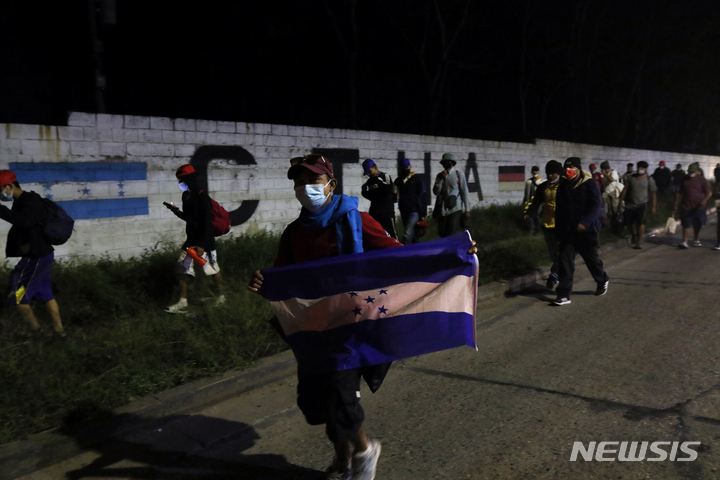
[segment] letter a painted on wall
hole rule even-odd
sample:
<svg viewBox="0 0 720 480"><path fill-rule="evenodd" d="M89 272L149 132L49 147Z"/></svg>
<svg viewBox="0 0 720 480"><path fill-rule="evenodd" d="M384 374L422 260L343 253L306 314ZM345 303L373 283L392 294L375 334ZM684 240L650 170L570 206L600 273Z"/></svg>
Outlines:
<svg viewBox="0 0 720 480"><path fill-rule="evenodd" d="M465 176L468 181L468 189L470 193L477 192L478 194L478 198L481 202L483 200L483 196L482 189L478 173L477 166L476 153L469 153L468 158L465 169ZM470 173L472 173L474 181L470 182Z"/></svg>
<svg viewBox="0 0 720 480"><path fill-rule="evenodd" d="M252 154L240 146L200 146L195 152L191 158L190 163L195 169L198 174L200 187L209 192L207 174L208 164L213 160L225 159L233 161L238 165L253 165L257 164ZM229 212L231 225L234 226L241 225L250 219L256 210L260 200L244 200L237 209Z"/></svg>

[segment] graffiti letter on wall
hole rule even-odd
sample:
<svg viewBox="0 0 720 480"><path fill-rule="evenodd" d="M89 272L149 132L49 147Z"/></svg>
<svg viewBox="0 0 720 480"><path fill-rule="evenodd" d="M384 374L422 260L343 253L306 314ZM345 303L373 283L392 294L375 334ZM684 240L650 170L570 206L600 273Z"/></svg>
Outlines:
<svg viewBox="0 0 720 480"><path fill-rule="evenodd" d="M470 173L472 173L474 181L472 182L468 181L468 189L470 193L477 192L478 194L478 198L481 202L483 200L483 196L482 189L478 173L477 166L476 153L469 153L467 163L466 162L465 175L466 179L470 179Z"/></svg>
<svg viewBox="0 0 720 480"><path fill-rule="evenodd" d="M213 160L225 159L233 161L238 165L256 165L257 163L251 153L239 146L199 146L191 158L190 163L195 169L198 174L199 178L200 187L209 192L207 174L208 164ZM231 224L233 226L241 225L250 219L256 210L260 200L244 200L237 209L229 212Z"/></svg>

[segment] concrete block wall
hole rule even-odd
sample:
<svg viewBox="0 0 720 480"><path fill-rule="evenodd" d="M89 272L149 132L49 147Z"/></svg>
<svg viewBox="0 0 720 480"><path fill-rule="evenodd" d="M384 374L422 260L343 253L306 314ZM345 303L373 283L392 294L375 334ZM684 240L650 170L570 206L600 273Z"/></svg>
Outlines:
<svg viewBox="0 0 720 480"><path fill-rule="evenodd" d="M366 158L373 158L380 168L395 178L398 157L409 158L416 173L426 175L429 185L441 168L439 161L443 153L453 153L461 170L468 170L468 180L475 191L470 194L473 205L522 201L522 191L501 191L498 186L498 166L523 166L527 177L532 164L542 167L549 160L580 156L584 167L607 160L622 173L625 163L646 160L652 171L663 159L671 169L676 163L687 164L698 161L709 177L720 157L618 148L544 140L529 144L369 131L222 121L82 113L70 113L67 126L0 124L0 169L19 168L18 178L22 186L70 206L79 214L73 238L55 251L58 257L83 259L106 255L130 257L163 242L179 245L184 237L184 224L162 205L163 201L179 203L181 194L174 175L177 166L186 163L207 167L208 191L229 211L239 209L243 212L230 234L264 229L279 232L298 215L300 208L286 174L290 158L320 149L333 161L342 162L341 182L343 193L360 197L361 209L366 210L370 204L359 195L364 178L360 163ZM9 225L0 221L0 238L5 238ZM474 162L478 177L471 168Z"/></svg>

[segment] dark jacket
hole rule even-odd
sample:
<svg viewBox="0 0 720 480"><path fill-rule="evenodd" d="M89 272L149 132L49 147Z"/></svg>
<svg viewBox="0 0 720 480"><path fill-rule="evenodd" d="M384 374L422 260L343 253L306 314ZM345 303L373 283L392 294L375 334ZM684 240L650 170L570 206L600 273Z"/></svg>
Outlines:
<svg viewBox="0 0 720 480"><path fill-rule="evenodd" d="M602 202L600 191L590 173L582 171L578 178L573 180L562 179L557 192L557 203L555 215L557 237L561 240L566 240L578 235L577 227L581 222L586 228L585 234L597 235L601 225L600 220L600 213Z"/></svg>
<svg viewBox="0 0 720 480"><path fill-rule="evenodd" d="M0 205L0 217L13 225L8 234L6 246L6 257L30 257L37 258L47 255L55 250L43 234L43 228L46 218L46 213L43 201L40 195L31 191L24 191L21 195L13 201L12 208L8 209L5 205Z"/></svg>
<svg viewBox="0 0 720 480"><path fill-rule="evenodd" d="M673 185L679 186L682 184L686 174L684 170L680 169L676 169L671 172L672 184Z"/></svg>
<svg viewBox="0 0 720 480"><path fill-rule="evenodd" d="M394 218L394 204L396 201L396 196L391 178L381 171L378 177L370 177L362 187L362 196L370 201L371 205L368 212L374 219L385 218Z"/></svg>
<svg viewBox="0 0 720 480"><path fill-rule="evenodd" d="M661 188L665 188L670 187L672 180L671 172L670 169L658 167L655 170L652 176L655 181L657 187Z"/></svg>
<svg viewBox="0 0 720 480"><path fill-rule="evenodd" d="M427 206L425 200L425 185L420 176L413 172L404 180L399 178L394 181L398 191L398 206L401 213L406 215L412 213L418 213L421 218L426 217L427 213Z"/></svg>
<svg viewBox="0 0 720 480"><path fill-rule="evenodd" d="M185 191L182 196L182 211L177 215L186 222L186 234L187 238L182 248L186 248L196 246L201 247L207 251L215 250L215 238L212 231L212 203L208 194L203 191L198 192L190 191Z"/></svg>

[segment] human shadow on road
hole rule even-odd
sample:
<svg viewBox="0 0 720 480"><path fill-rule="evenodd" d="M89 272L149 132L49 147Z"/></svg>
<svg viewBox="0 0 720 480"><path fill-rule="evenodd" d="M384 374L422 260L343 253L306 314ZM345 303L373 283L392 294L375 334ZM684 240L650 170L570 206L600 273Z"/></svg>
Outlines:
<svg viewBox="0 0 720 480"><path fill-rule="evenodd" d="M505 298L514 298L518 296L533 298L535 298L543 302L547 302L550 304L555 300L557 296L555 292L538 283L535 283L531 285L527 285L520 289L505 292ZM571 295L594 295L595 291L593 290L584 290L580 291L574 291Z"/></svg>
<svg viewBox="0 0 720 480"><path fill-rule="evenodd" d="M94 414L92 422L75 423L72 419L81 413L83 417L87 418L88 406L84 407L76 412L71 412L59 432L72 438L83 449L97 452L100 456L87 466L66 473L66 477L73 480L88 477L132 478L138 479L209 480L241 479L274 480L293 479L308 480L321 478L322 472L297 466L290 463L281 455L265 454L243 455L242 452L251 448L260 437L249 424L199 415L175 415L150 420L131 414L116 414L98 408Z"/></svg>

